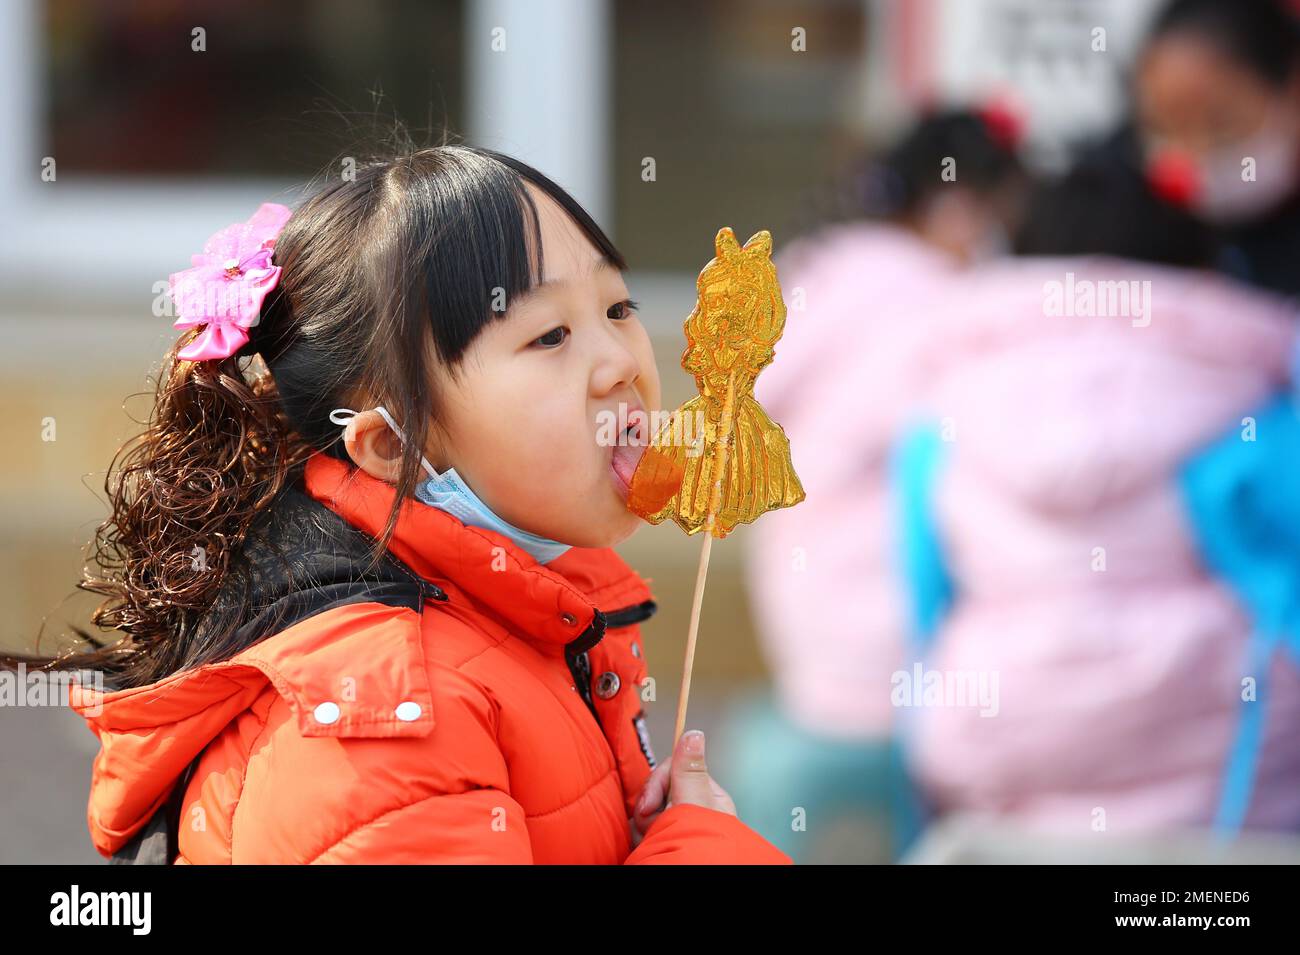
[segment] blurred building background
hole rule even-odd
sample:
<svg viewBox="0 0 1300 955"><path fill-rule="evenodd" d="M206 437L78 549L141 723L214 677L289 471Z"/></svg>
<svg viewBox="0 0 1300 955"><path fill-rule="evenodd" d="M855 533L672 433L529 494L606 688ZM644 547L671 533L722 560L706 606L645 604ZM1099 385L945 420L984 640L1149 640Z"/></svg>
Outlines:
<svg viewBox="0 0 1300 955"><path fill-rule="evenodd" d="M104 468L149 412L149 381L176 332L151 310L164 280L218 227L246 217L261 201L293 202L355 131L384 126L394 114L413 127L447 127L469 141L517 154L572 191L610 233L632 264L629 286L654 334L669 408L695 391L680 367L681 329L718 226L731 225L740 236L770 228L779 247L812 219L823 186L843 163L900 127L924 102L1008 96L1028 115L1032 162L1058 168L1069 143L1112 122L1121 108L1123 71L1154 5L1148 0L719 0L713 3L580 0L462 2L291 0L271 4L242 0L12 0L0 6L0 223L0 353L9 401L0 429L7 451L0 466L0 593L9 648L53 650L68 620L85 623L95 600L74 590L94 527L104 516ZM0 755L8 780L0 799L0 862L97 861L83 819L95 741L78 718L62 711L0 711ZM710 731L720 706L766 684L738 569L744 529L713 551L688 723ZM649 711L657 750L669 747L698 548L671 525L645 529L620 550L656 588L661 610L644 631L661 698ZM822 858L861 861L887 858L878 833L864 827L827 834ZM1099 25L1108 31L1104 56L1091 51L1086 36Z"/></svg>

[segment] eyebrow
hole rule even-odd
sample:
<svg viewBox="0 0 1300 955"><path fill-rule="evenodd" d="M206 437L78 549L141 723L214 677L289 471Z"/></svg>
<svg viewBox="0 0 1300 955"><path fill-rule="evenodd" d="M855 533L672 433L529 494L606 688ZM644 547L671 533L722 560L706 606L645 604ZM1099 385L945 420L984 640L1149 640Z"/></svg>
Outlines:
<svg viewBox="0 0 1300 955"><path fill-rule="evenodd" d="M516 305L526 302L540 293L551 289L564 288L573 285L569 279L548 279L518 294L510 305ZM589 265L583 276L593 276L600 272L608 270L618 270L616 263L606 254L600 257L589 261Z"/></svg>

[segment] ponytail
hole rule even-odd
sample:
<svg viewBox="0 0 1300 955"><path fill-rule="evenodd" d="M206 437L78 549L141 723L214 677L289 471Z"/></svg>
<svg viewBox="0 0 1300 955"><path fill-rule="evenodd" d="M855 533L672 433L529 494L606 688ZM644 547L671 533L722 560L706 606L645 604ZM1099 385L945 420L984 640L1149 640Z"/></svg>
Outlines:
<svg viewBox="0 0 1300 955"><path fill-rule="evenodd" d="M297 475L313 449L294 434L283 416L273 378L260 360L254 359L261 372L247 380L238 354L221 360L185 361L176 355L192 335L184 337L170 352L158 381L152 416L145 431L117 450L104 483L112 513L96 530L92 557L102 576L85 569L77 587L107 598L90 616L95 627L122 632L111 643L74 624L72 630L91 649L56 656L0 655L0 668L99 670L119 688L144 685L178 671L230 655L221 640L232 628L216 626L196 630L198 621L210 610L255 519Z"/></svg>

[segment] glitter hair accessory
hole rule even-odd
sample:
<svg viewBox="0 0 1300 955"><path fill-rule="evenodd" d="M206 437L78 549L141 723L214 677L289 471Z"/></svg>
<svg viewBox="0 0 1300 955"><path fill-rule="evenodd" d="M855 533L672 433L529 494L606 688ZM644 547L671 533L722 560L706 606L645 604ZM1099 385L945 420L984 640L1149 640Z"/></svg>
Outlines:
<svg viewBox="0 0 1300 955"><path fill-rule="evenodd" d="M192 257L192 267L169 276L169 293L179 315L173 326L179 330L203 326L203 331L176 354L181 360L200 361L230 357L249 341L249 329L258 323L263 299L278 283L282 269L271 262L276 239L291 214L290 208L274 203L263 203L247 222L233 224L212 235L205 244L203 252Z"/></svg>

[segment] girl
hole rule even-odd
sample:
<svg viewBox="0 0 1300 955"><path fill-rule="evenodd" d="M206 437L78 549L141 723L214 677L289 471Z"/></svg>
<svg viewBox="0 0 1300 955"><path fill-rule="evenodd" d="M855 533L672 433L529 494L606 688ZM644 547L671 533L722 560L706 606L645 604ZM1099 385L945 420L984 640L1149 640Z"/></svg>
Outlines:
<svg viewBox="0 0 1300 955"><path fill-rule="evenodd" d="M97 533L97 557L108 575L79 585L109 597L93 620L127 636L98 650L67 659L22 658L29 665L98 668L113 681L108 694L74 686L71 703L99 738L87 818L101 855L187 864L441 862L576 863L790 862L737 818L730 797L707 774L701 733L685 734L671 761L656 767L638 691L648 672L638 624L656 609L647 584L610 549L639 526L626 504L627 482L645 440L644 414L661 400L653 353L621 275L626 263L602 231L563 189L521 162L488 150L447 144L364 165L350 181L331 182L295 211L265 204L249 222L217 233L191 270L171 276L180 327L194 326L172 351L151 424L109 484L114 512ZM266 366L249 384L244 360L257 353ZM601 439L616 416L618 442Z"/></svg>

